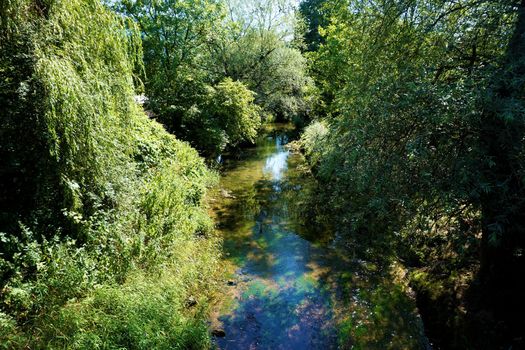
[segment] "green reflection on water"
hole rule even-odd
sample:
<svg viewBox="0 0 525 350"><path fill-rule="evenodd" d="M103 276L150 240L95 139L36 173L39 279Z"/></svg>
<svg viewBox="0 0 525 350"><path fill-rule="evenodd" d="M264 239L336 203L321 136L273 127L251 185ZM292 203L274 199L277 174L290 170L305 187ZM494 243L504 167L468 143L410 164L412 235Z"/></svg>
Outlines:
<svg viewBox="0 0 525 350"><path fill-rule="evenodd" d="M413 301L408 297L404 288L392 280L389 263L379 260L374 262L352 259L334 244L331 231L306 219L304 213L315 184L300 170L303 164L302 156L290 153L285 146L295 131L289 125L272 125L260 138L256 147L234 155L226 156L220 187L217 191L213 207L218 227L223 236L226 261L233 268L235 283L224 287L227 296L215 323L220 323L226 332L226 337L216 339L217 347L225 349L337 349L425 349L426 343Z"/></svg>

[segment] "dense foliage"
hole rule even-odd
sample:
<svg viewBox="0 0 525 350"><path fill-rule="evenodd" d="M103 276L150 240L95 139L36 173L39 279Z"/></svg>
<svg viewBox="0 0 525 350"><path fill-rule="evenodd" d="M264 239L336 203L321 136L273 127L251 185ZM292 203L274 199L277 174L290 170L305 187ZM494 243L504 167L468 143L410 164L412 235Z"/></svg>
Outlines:
<svg viewBox="0 0 525 350"><path fill-rule="evenodd" d="M299 51L301 40L297 40L294 31L297 24L292 10L287 7L287 2L280 0L267 0L258 2L229 1L228 10L231 18L226 22L221 34L210 44L211 56L217 74L231 77L236 80L242 81L252 90L256 93L256 102L263 108L265 120L293 121L299 124L308 117L315 97L315 92L311 79L306 73L306 61Z"/></svg>
<svg viewBox="0 0 525 350"><path fill-rule="evenodd" d="M413 2L377 1L368 2L327 0L320 3L305 2L322 10L302 12L328 15L324 19L312 18L311 23L330 23L319 29L323 40L314 39L312 45L320 48L309 55L315 80L322 90L327 115L328 133L318 124L309 127L303 138L303 144L316 167L317 174L323 185L323 195L331 202L330 211L353 231L384 240L385 235L400 242L397 251L410 266L419 267L413 284L437 303L442 289L454 297L466 292L455 283L470 285L471 303L452 310L440 320L454 336L448 339L441 333L442 340L449 346L487 348L520 343L519 315L523 312L521 297L523 293L523 259L525 195L524 180L525 158L523 138L525 132L524 93L524 4L516 1ZM441 282L433 285L425 276L440 276ZM467 317L474 330L465 330L462 326ZM476 262L481 263L479 272L475 267ZM474 337L473 333L482 333L483 337Z"/></svg>
<svg viewBox="0 0 525 350"><path fill-rule="evenodd" d="M5 348L202 348L210 344L204 314L217 264L218 252L216 239L210 236L212 225L202 205L203 194L214 179L195 150L171 136L157 123L149 119L135 102L134 72L140 70L141 54L140 38L134 24L111 12L97 0L45 1L14 0L0 3L0 100L3 120L0 129L0 208L0 344ZM189 309L186 300L191 296L198 304Z"/></svg>
<svg viewBox="0 0 525 350"><path fill-rule="evenodd" d="M324 5L326 0L303 0L299 6L299 13L301 18L304 22L304 27L302 28L304 41L306 45L305 49L308 51L317 51L321 43L324 43L324 38L320 33L319 29L326 27L329 23L330 16L328 12L332 10L328 5Z"/></svg>
<svg viewBox="0 0 525 350"><path fill-rule="evenodd" d="M338 239L363 247L363 255L375 249L407 266L430 339L448 348L520 348L524 340L519 320L524 313L525 165L525 0L404 1L384 0L304 0L296 7L288 0L4 0L0 2L0 230L0 346L7 348L76 348L199 349L211 346L206 323L206 312L218 271L219 243L203 203L207 188L217 181L197 152L209 159L235 147L253 143L262 124L271 121L313 122L303 130L300 144L320 185L305 212L338 228Z"/></svg>
<svg viewBox="0 0 525 350"><path fill-rule="evenodd" d="M309 85L310 81L306 74L306 62L298 50L285 40L281 31L282 21L269 21L277 5L274 0L261 1L259 5L252 8L242 3L227 3L214 0L198 1L173 0L167 1L135 1L127 0L113 4L116 9L139 24L144 44L145 81L145 93L149 100L147 107L170 131L188 141L207 156L219 153L227 147L233 147L239 144L252 142L255 129L262 119L268 119L270 115L285 120L299 119L305 116L311 99ZM244 89L228 89L229 93L239 93L239 96L230 96L235 100L246 101L242 104L234 103L228 108L240 107L232 113L244 120L250 120L244 131L228 129L235 124L222 119L227 114L210 107L210 100L215 96L209 91L224 90L220 83L232 79L237 84L241 83L254 92L254 99L247 99ZM201 136L209 133L213 135L209 140ZM257 115L251 112L257 110Z"/></svg>
<svg viewBox="0 0 525 350"><path fill-rule="evenodd" d="M243 83L226 78L214 87L208 87L204 98L199 107L193 106L185 113L184 122L188 130L188 134L192 140L199 140L199 144L206 150L219 154L227 145L236 146L245 141L253 143L260 125L260 108L254 104L254 93L246 87Z"/></svg>

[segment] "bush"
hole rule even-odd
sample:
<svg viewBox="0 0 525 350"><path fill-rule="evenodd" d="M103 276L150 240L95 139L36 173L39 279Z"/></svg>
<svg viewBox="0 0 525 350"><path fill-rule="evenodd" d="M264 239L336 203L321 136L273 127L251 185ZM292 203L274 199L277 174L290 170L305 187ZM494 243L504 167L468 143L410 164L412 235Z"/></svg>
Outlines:
<svg viewBox="0 0 525 350"><path fill-rule="evenodd" d="M315 167L317 166L323 154L323 150L326 137L328 133L328 129L324 121L315 121L306 127L303 132L301 136L300 143L309 162L310 166Z"/></svg>
<svg viewBox="0 0 525 350"><path fill-rule="evenodd" d="M254 102L254 93L247 88L243 83L227 78L213 87L208 87L207 93L200 106L195 106L186 113L185 122L193 132L189 139L199 140L197 147L209 154L216 154L222 152L227 146L234 147L244 142L253 143L261 123L261 110Z"/></svg>

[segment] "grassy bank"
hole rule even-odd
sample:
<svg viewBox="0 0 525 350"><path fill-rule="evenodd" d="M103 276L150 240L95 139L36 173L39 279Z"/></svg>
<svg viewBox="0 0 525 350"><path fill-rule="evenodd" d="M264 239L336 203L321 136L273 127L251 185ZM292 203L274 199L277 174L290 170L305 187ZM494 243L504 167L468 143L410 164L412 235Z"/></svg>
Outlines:
<svg viewBox="0 0 525 350"><path fill-rule="evenodd" d="M0 102L4 107L0 141L2 163L0 196L2 211L0 217L0 346L4 348L55 348L202 349L210 345L206 322L207 303L213 290L219 253L219 244L203 204L203 197L217 176L209 171L195 150L166 132L162 126L147 117L133 99L138 83L133 74L141 64L141 43L134 25L114 14L97 1L16 1L3 2L0 6Z"/></svg>

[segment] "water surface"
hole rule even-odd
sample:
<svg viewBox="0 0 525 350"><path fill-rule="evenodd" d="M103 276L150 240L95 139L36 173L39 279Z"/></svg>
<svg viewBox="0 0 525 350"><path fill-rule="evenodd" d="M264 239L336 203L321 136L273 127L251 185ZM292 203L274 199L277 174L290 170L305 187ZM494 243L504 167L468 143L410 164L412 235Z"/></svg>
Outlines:
<svg viewBox="0 0 525 350"><path fill-rule="evenodd" d="M260 137L256 147L225 158L220 187L213 202L213 209L219 229L224 239L225 264L230 271L229 279L224 288L224 297L215 310L211 327L224 329L226 337L214 339L217 348L225 349L426 349L427 345L413 300L407 296L407 289L392 276L392 266L376 261L365 261L339 247L333 233L305 218L308 196L312 195L313 180L304 174L304 163L301 155L289 152L286 145L295 131L288 125L273 125Z"/></svg>

